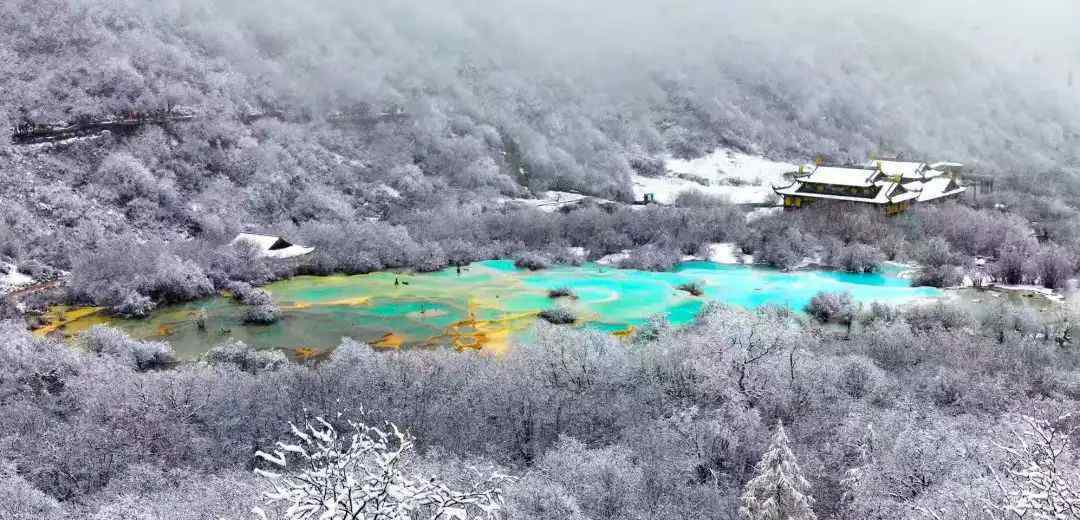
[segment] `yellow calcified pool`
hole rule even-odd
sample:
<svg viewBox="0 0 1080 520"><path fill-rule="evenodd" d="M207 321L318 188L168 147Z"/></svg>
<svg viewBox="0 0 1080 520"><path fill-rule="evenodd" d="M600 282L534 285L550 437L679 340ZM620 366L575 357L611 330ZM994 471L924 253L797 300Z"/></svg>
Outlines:
<svg viewBox="0 0 1080 520"><path fill-rule="evenodd" d="M801 309L817 291L849 291L856 300L900 301L938 296L938 289L914 287L891 272L876 274L853 274L822 271L784 272L763 268L688 261L667 273L616 269L590 264L531 272L514 268L509 260L477 262L459 271L452 268L437 273L415 274L385 272L351 276L299 277L265 286L282 310L282 319L274 325L244 325L241 321L244 308L223 296L161 309L145 320L126 320L108 317L99 309L56 309L53 326L42 333L58 330L70 337L96 324L108 323L142 339L168 340L182 357L190 358L230 338L258 347L288 349L299 357L312 357L335 347L343 337L351 337L379 348L442 346L502 353L515 338L527 333L542 310L558 306L570 307L583 325L623 335L655 314L665 314L674 325L689 322L707 301L714 300L746 307L775 304ZM677 289L680 284L697 281L703 283L706 294L697 298ZM573 290L575 298L550 299L548 290L563 287ZM194 318L202 310L208 315L205 329L199 329Z"/></svg>

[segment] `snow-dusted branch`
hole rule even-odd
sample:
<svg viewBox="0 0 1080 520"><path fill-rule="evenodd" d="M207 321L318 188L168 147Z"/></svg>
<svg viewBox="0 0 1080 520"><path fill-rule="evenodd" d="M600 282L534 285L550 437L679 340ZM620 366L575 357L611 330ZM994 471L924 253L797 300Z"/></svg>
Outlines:
<svg viewBox="0 0 1080 520"><path fill-rule="evenodd" d="M266 494L268 504L284 506L284 518L291 520L413 520L419 518L435 520L465 520L475 518L495 518L501 504L501 486L511 478L495 474L467 490L455 490L437 478L408 474L404 467L414 447L410 437L389 423L386 430L349 420L350 432L340 433L327 421L320 417L301 428L291 424L292 443L280 442L272 453L258 452L256 456L277 470L256 469L257 473L270 481L274 490ZM268 518L267 512L257 508L254 512L261 518Z"/></svg>
<svg viewBox="0 0 1080 520"><path fill-rule="evenodd" d="M1010 445L999 445L1008 455L1012 462L1007 474L1008 479L1002 485L1005 491L1004 500L988 506L1002 519L1047 520L1080 520L1080 473L1076 470L1071 451L1069 433L1048 422L1026 417L1027 431L1016 434L1016 441ZM1063 417L1056 422L1064 424L1068 418Z"/></svg>

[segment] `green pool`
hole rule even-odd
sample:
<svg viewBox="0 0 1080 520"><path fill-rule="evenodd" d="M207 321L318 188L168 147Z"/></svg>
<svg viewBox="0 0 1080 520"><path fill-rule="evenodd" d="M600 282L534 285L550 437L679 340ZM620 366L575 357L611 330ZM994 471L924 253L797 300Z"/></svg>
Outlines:
<svg viewBox="0 0 1080 520"><path fill-rule="evenodd" d="M849 291L856 300L894 303L939 296L940 290L924 287L914 288L893 269L878 274L855 274L825 271L783 272L767 268L688 261L669 272L645 272L588 264L578 267L565 266L534 272L516 269L508 259L475 263L459 271L453 268L436 273L418 274L384 272L353 276L299 277L265 286L282 309L282 320L269 326L248 326L241 323L243 308L225 296L162 309L146 320L120 320L94 314L66 324L65 331L69 335L103 321L144 339L167 339L183 357L192 357L231 337L261 348L285 348L306 356L333 348L346 336L387 348L445 345L499 351L531 327L539 311L557 306L569 307L579 316L581 325L626 334L655 314L665 314L674 325L689 322L707 301L713 300L750 308L773 303L800 309L819 291ZM701 282L705 294L698 298L676 288L685 282ZM577 297L549 299L548 289L570 288ZM192 317L201 309L208 313L207 327L200 331Z"/></svg>

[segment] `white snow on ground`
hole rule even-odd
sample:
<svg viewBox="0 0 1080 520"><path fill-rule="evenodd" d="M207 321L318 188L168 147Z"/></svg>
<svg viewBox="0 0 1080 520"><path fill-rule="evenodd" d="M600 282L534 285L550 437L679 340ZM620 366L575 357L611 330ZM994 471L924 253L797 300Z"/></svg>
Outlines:
<svg viewBox="0 0 1080 520"><path fill-rule="evenodd" d="M597 264L602 265L614 266L617 265L624 260L629 257L630 250L623 250L622 252L618 253L609 254L602 257L596 261Z"/></svg>
<svg viewBox="0 0 1080 520"><path fill-rule="evenodd" d="M585 199L592 199L600 203L612 202L610 200L569 192L559 191L548 191L541 197L532 199L530 198L518 198L510 199L507 201L534 207L546 212L553 212L557 210L562 206L575 203Z"/></svg>
<svg viewBox="0 0 1080 520"><path fill-rule="evenodd" d="M1016 291L1031 292L1039 294L1048 299L1056 301L1063 301L1065 296L1051 289L1036 285L1022 285L994 284L992 288L1008 291Z"/></svg>
<svg viewBox="0 0 1080 520"><path fill-rule="evenodd" d="M583 260L587 258L589 252L583 247L577 246L567 247L566 249L568 253Z"/></svg>
<svg viewBox="0 0 1080 520"><path fill-rule="evenodd" d="M708 245L706 260L716 263L723 264L753 264L753 256L743 254L734 243L713 243Z"/></svg>
<svg viewBox="0 0 1080 520"><path fill-rule="evenodd" d="M14 264L0 263L0 295L13 291L19 288L33 283L33 279L29 276L18 272Z"/></svg>
<svg viewBox="0 0 1080 520"><path fill-rule="evenodd" d="M786 185L791 183L783 178L783 173L799 170L797 165L769 160L765 158L723 149L719 149L707 155L690 161L666 157L665 162L666 176L656 178L634 175L632 179L635 198L639 200L647 193L653 193L659 203L672 203L682 191L696 190L713 195L724 196L734 203L752 203L776 200L772 185ZM695 179L706 181L707 186Z"/></svg>

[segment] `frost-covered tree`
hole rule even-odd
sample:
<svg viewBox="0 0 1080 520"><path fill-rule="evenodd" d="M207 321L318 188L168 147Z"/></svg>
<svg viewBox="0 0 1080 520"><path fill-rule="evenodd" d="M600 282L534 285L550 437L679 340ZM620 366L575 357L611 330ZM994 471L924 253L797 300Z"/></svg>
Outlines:
<svg viewBox="0 0 1080 520"><path fill-rule="evenodd" d="M1026 417L1028 431L1018 435L1015 444L1002 447L1014 462L1009 472L1011 487L1003 503L995 507L1002 519L1053 520L1080 519L1080 475L1071 459L1070 432L1056 427L1048 422ZM1069 417L1063 417L1057 422L1066 422Z"/></svg>
<svg viewBox="0 0 1080 520"><path fill-rule="evenodd" d="M814 500L809 494L810 484L803 475L796 458L789 446L789 442L782 423L778 423L771 444L755 468L757 475L746 484L741 500L740 514L747 520L817 520L812 508Z"/></svg>
<svg viewBox="0 0 1080 520"><path fill-rule="evenodd" d="M267 493L268 505L283 505L285 520L414 520L420 518L435 520L464 520L476 518L495 518L501 506L502 484L511 479L498 474L481 481L468 490L454 490L438 478L411 474L408 470L408 456L414 448L411 438L391 423L387 431L354 421L347 421L352 431L341 435L334 426L320 416L314 423L308 422L303 429L290 424L295 443L279 442L273 453L257 452L256 456L282 472L257 469L256 473L267 478L275 490ZM269 518L265 510L257 507L254 511L261 519ZM291 473L290 458L297 469Z"/></svg>

